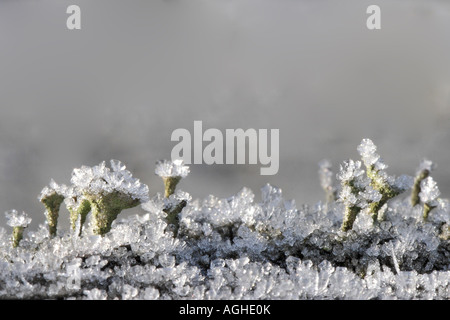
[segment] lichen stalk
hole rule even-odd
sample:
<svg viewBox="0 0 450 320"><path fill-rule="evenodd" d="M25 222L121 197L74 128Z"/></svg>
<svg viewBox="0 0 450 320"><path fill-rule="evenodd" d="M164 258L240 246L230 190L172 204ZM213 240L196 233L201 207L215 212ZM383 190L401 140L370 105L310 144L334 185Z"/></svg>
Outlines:
<svg viewBox="0 0 450 320"><path fill-rule="evenodd" d="M83 226L86 220L88 214L91 210L91 206L89 201L87 199L83 199L79 205L78 208L74 209L68 208L70 215L70 219L71 227L73 231L76 231L77 227L77 222L79 218L80 220L80 227L79 234L77 235L81 235Z"/></svg>
<svg viewBox="0 0 450 320"><path fill-rule="evenodd" d="M23 232L25 228L26 227L20 226L15 226L17 227L13 227L12 240L12 246L15 248L19 246L19 244L23 237Z"/></svg>
<svg viewBox="0 0 450 320"><path fill-rule="evenodd" d="M361 208L357 206L346 206L345 208L344 219L341 228L342 231L346 232L352 229L357 216L361 210Z"/></svg>
<svg viewBox="0 0 450 320"><path fill-rule="evenodd" d="M180 176L173 176L169 177L162 177L164 184L164 197L167 198L173 194L175 193L176 187L179 182L180 182L181 178Z"/></svg>
<svg viewBox="0 0 450 320"><path fill-rule="evenodd" d="M413 207L418 204L419 204L420 200L419 194L421 190L421 182L429 176L430 172L429 170L425 169L419 172L419 173L415 178L414 183L412 188L411 199L411 203L412 207Z"/></svg>
<svg viewBox="0 0 450 320"><path fill-rule="evenodd" d="M437 207L433 205L432 205L429 203L424 203L423 210L423 217L424 221L427 221L429 216L430 211L435 208Z"/></svg>
<svg viewBox="0 0 450 320"><path fill-rule="evenodd" d="M97 235L104 235L111 230L112 223L115 220L122 210L135 207L141 202L137 199L133 199L128 196L116 191L105 195L86 195L86 197L89 201L92 212L93 226L94 224L93 233Z"/></svg>
<svg viewBox="0 0 450 320"><path fill-rule="evenodd" d="M49 233L51 237L55 236L57 231L57 226L60 208L61 203L64 201L64 196L61 195L56 193L53 193L42 198L41 201L44 205L47 211L47 216L46 214L49 229Z"/></svg>

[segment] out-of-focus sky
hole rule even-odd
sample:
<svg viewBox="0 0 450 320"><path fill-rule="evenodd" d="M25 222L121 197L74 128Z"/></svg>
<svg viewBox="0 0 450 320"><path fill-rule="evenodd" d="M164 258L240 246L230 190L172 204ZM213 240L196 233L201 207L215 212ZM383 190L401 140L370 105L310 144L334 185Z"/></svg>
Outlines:
<svg viewBox="0 0 450 320"><path fill-rule="evenodd" d="M276 176L259 175L260 165L192 165L190 175L179 185L198 199L211 194L226 198L246 186L252 188L259 200L260 188L267 182L281 187L286 198L312 204L324 198L317 177L317 163L324 158L331 159L336 171L343 160L359 158L356 149L362 138L372 138L389 168L388 173L413 175L421 159L426 157L436 162L439 168L432 174L439 184L443 197L450 197L450 2L434 0L363 1L249 0L135 1L98 0L94 1L0 0L0 213L13 208L30 213L35 224L44 222L43 207L36 198L52 177L59 183L69 183L72 169L84 165L95 165L104 160L119 159L154 192L162 191L162 180L153 174L156 160L169 158L175 143L169 139L173 130L183 128L193 131L193 120L203 120L203 128L234 129L280 129L280 169ZM366 29L367 8L371 3L381 6L381 30ZM66 29L67 7L75 3L81 7L81 30ZM62 208L60 222L68 226L67 212ZM0 224L4 226L4 217L1 213ZM140 213L139 208L127 212Z"/></svg>

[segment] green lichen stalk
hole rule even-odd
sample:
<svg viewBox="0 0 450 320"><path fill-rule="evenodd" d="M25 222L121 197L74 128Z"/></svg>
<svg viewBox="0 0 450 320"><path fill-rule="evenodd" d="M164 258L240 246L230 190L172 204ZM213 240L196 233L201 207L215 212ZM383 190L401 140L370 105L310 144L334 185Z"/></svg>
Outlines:
<svg viewBox="0 0 450 320"><path fill-rule="evenodd" d="M430 173L428 170L422 170L424 171L420 171L418 175L415 177L414 184L412 189L411 198L411 206L413 207L418 204L419 204L420 200L419 194L421 190L420 185L421 181L422 181L428 177Z"/></svg>
<svg viewBox="0 0 450 320"><path fill-rule="evenodd" d="M19 246L19 244L23 237L23 233L25 228L30 224L31 220L25 212L20 213L16 210L13 209L6 212L5 213L8 225L13 228L12 237L12 244L13 248L15 248Z"/></svg>
<svg viewBox="0 0 450 320"><path fill-rule="evenodd" d="M88 214L91 210L91 206L89 201L87 199L83 199L77 208L72 208L68 207L68 210L70 214L70 219L71 227L73 231L76 231L77 227L77 222L79 218L80 220L80 226L79 235L81 235L83 226L86 220Z"/></svg>
<svg viewBox="0 0 450 320"><path fill-rule="evenodd" d="M44 205L47 211L46 215L49 229L49 233L52 237L56 235L58 219L59 215L60 207L61 204L64 200L64 196L61 195L57 193L52 193L52 194L45 196L41 199L41 201Z"/></svg>
<svg viewBox="0 0 450 320"><path fill-rule="evenodd" d="M365 195L365 187L368 183L366 182L367 178L364 176L364 172L361 168L361 161L355 161L351 160L345 161L340 167L340 171L337 177L341 182L341 190L339 194L338 202L342 202L345 206L343 224L342 222L341 230L345 232L351 230L359 212L367 206L367 201Z"/></svg>
<svg viewBox="0 0 450 320"><path fill-rule="evenodd" d="M424 221L427 221L428 219L429 214L431 210L437 207L437 206L429 204L430 203L424 203L423 212L423 217Z"/></svg>
<svg viewBox="0 0 450 320"><path fill-rule="evenodd" d="M25 228L26 227L19 226L17 226L13 228L13 235L12 233L13 238L12 240L13 244L12 244L14 248L18 247L21 240L22 240L23 236L23 232Z"/></svg>
<svg viewBox="0 0 450 320"><path fill-rule="evenodd" d="M93 233L97 235L104 235L111 230L111 226L114 220L115 220L122 210L135 207L141 202L137 199L134 199L122 193L117 191L104 195L86 195L86 197L89 201L92 212L93 226L94 224Z"/></svg>
<svg viewBox="0 0 450 320"><path fill-rule="evenodd" d="M175 193L176 187L179 182L181 179L181 177L177 176L175 177L162 177L164 184L164 197L167 198L171 195Z"/></svg>
<svg viewBox="0 0 450 320"><path fill-rule="evenodd" d="M361 210L361 208L357 206L346 206L345 208L344 219L341 228L342 231L346 232L352 229L357 216Z"/></svg>
<svg viewBox="0 0 450 320"><path fill-rule="evenodd" d="M399 194L400 192L389 185L381 175L380 176L379 170L375 170L373 165L366 167L367 176L371 181L371 185L373 189L377 191L381 194L381 198L379 201L370 203L369 206L370 212L372 216L373 222L378 222L378 214L381 208L391 199Z"/></svg>
<svg viewBox="0 0 450 320"><path fill-rule="evenodd" d="M166 220L168 224L172 224L174 227L174 235L177 236L179 228L179 214L185 206L186 206L187 202L186 200L181 200L175 207L167 208L163 210L167 215Z"/></svg>

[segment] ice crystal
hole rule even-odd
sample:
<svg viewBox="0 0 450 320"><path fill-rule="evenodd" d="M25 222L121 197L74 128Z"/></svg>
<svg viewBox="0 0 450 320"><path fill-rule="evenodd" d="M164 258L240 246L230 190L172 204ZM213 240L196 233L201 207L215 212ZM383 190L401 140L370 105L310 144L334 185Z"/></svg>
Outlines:
<svg viewBox="0 0 450 320"><path fill-rule="evenodd" d="M30 224L32 219L24 212L20 213L17 210L14 209L7 211L6 210L5 214L7 221L8 226L13 227L26 227Z"/></svg>
<svg viewBox="0 0 450 320"><path fill-rule="evenodd" d="M437 184L432 177L427 177L426 179L422 180L421 185L421 190L419 194L420 198L423 203L430 203L437 204L435 200L439 197L440 193L439 189L437 185Z"/></svg>
<svg viewBox="0 0 450 320"><path fill-rule="evenodd" d="M178 177L185 178L189 173L190 172L189 167L184 165L184 161L180 159L177 159L173 161L164 160L158 161L156 165L155 174L156 174L161 177Z"/></svg>
<svg viewBox="0 0 450 320"><path fill-rule="evenodd" d="M372 141L373 140L367 139L363 139L357 149L364 163L367 167L374 165L378 162L379 162L380 157L376 152L377 148ZM386 167L381 161L380 166L380 168L377 168L382 170L386 168Z"/></svg>
<svg viewBox="0 0 450 320"><path fill-rule="evenodd" d="M423 171L427 171L430 172L436 169L436 164L430 160L426 159L423 159L420 164L418 169L416 173L418 174Z"/></svg>

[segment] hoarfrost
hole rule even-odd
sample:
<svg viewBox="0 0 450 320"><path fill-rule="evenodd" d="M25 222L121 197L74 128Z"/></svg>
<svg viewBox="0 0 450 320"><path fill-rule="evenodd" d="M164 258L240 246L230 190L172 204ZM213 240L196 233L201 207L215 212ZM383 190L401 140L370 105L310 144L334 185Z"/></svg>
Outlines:
<svg viewBox="0 0 450 320"><path fill-rule="evenodd" d="M422 180L420 185L421 187L421 191L419 194L420 200L424 203L429 203L433 202L437 199L440 194L439 188L438 188L437 184L432 177L428 177L423 180Z"/></svg>
<svg viewBox="0 0 450 320"><path fill-rule="evenodd" d="M74 186L80 189L83 193L95 195L96 194L107 194L116 191L120 192L129 196L133 199L137 199L143 202L148 201L148 186L140 182L139 179L133 178L132 175L120 161L116 160L110 160L111 168L106 167L105 161L93 167L85 166L73 170L71 180Z"/></svg>
<svg viewBox="0 0 450 320"><path fill-rule="evenodd" d="M17 210L14 209L7 211L6 210L5 214L7 221L8 226L13 227L26 227L30 224L32 219L24 212L20 213Z"/></svg>
<svg viewBox="0 0 450 320"><path fill-rule="evenodd" d="M246 187L232 197L221 199L213 196L193 200L186 192L178 191L170 199L164 199L160 193L142 205L144 213L116 221L110 232L103 237L92 235L92 226L85 228L80 238L63 229L58 237L48 238L46 227L26 233L19 248L12 249L5 231L0 232L0 298L44 299L51 298L101 299L394 299L449 299L450 241L439 238L441 225L449 222L449 206L442 200L438 208L441 212L425 223L404 196L393 199L386 210L384 220L375 226L370 225L368 215L360 215L355 222L355 228L346 233L339 230L343 215L343 205L334 202L325 206L320 202L314 206L296 206L295 202L284 199L280 188L266 184L262 189L261 202L256 201L252 191ZM180 215L180 227L176 239L164 219L163 206L180 199L188 200ZM102 176L108 171L103 168L98 168Z"/></svg>
<svg viewBox="0 0 450 320"><path fill-rule="evenodd" d="M161 177L178 177L185 178L189 173L190 172L189 167L184 165L184 161L180 159L175 159L177 160L171 161L168 160L158 161L156 165L155 174L156 174Z"/></svg>

